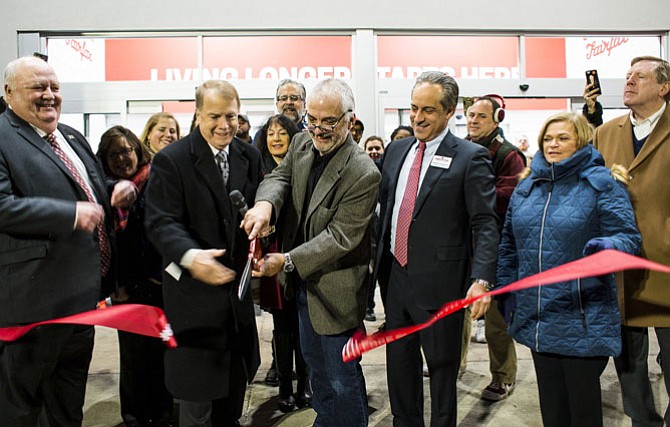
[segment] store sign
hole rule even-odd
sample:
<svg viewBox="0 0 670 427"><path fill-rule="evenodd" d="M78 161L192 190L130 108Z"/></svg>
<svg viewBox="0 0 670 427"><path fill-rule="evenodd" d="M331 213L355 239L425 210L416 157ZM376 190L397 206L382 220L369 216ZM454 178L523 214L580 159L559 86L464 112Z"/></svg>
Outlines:
<svg viewBox="0 0 670 427"><path fill-rule="evenodd" d="M377 36L378 62L377 74L380 79L396 79L401 78L414 79L424 71L440 70L457 79L515 79L519 77L518 58L518 37L442 36Z"/></svg>
<svg viewBox="0 0 670 427"><path fill-rule="evenodd" d="M105 39L48 39L47 46L49 57L48 61L58 75L61 82L94 82L105 81Z"/></svg>
<svg viewBox="0 0 670 427"><path fill-rule="evenodd" d="M584 70L598 69L600 78L624 78L627 71L630 67L630 60L639 56L648 55L660 57L661 53L661 47L660 38L652 36L636 37L614 36L610 37L565 37L567 63L566 64L566 73L568 78L584 78Z"/></svg>
<svg viewBox="0 0 670 427"><path fill-rule="evenodd" d="M222 36L202 38L202 68L198 64L199 37L92 39L47 39L49 60L63 82L115 81L199 81L211 79L236 80L278 80L286 78L302 81L330 78L352 79L351 60L352 38L347 36ZM440 70L457 79L519 79L519 39L515 36L381 36L377 38L378 60L377 74L379 79L414 79L425 70ZM632 57L643 55L661 55L660 37L581 37L526 37L526 77L531 78L583 78L585 69L598 69L601 78L620 78L624 76Z"/></svg>
<svg viewBox="0 0 670 427"><path fill-rule="evenodd" d="M277 80L288 78L300 81L309 80L319 80L328 78L351 79L351 37L347 36L241 36L237 37L204 37L203 42L203 71L206 77L218 78L236 80Z"/></svg>

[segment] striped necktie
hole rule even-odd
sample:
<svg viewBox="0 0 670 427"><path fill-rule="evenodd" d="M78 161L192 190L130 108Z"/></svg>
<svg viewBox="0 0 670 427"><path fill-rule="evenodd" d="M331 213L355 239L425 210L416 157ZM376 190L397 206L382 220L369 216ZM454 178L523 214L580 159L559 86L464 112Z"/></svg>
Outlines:
<svg viewBox="0 0 670 427"><path fill-rule="evenodd" d="M418 149L408 175L405 190L398 214L396 228L394 253L395 257L401 266L406 267L408 260L408 234L414 210L419 183L421 168L426 145L425 141L419 141Z"/></svg>
<svg viewBox="0 0 670 427"><path fill-rule="evenodd" d="M56 155L60 158L79 186L84 192L89 202L97 203L91 192L90 188L77 170L69 157L65 153L60 146L54 134L50 133L44 137L51 147ZM111 249L109 239L106 231L104 227L104 220L97 224L98 237L101 254L101 276L104 277L109 270L111 259Z"/></svg>

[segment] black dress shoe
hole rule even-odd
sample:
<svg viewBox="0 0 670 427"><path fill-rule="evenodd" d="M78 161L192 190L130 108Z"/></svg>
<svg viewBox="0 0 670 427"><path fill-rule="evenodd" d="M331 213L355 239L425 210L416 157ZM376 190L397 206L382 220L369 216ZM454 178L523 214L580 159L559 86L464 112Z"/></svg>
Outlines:
<svg viewBox="0 0 670 427"><path fill-rule="evenodd" d="M278 399L278 405L281 412L286 413L292 412L295 408L296 404L296 399L291 395L286 398L284 398L280 396Z"/></svg>
<svg viewBox="0 0 670 427"><path fill-rule="evenodd" d="M311 406L312 396L312 392L311 387L309 384L305 387L302 387L302 391L298 391L295 396L296 405L298 408L302 408L306 407ZM298 387L298 390L301 390L301 387Z"/></svg>

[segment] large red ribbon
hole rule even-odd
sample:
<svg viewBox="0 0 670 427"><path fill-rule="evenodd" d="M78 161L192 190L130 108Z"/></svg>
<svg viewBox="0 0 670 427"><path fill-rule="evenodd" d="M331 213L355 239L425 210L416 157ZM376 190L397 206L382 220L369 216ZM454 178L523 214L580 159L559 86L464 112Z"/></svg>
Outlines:
<svg viewBox="0 0 670 427"><path fill-rule="evenodd" d="M0 341L15 341L35 327L48 324L67 324L98 325L113 328L124 331L163 339L168 347L173 348L178 346L163 310L157 307L137 304L122 304L80 313L65 317L33 323L28 325L0 328Z"/></svg>
<svg viewBox="0 0 670 427"><path fill-rule="evenodd" d="M592 255L525 278L501 288L475 297L457 300L446 303L432 316L426 322L389 331L380 331L372 335L366 335L364 331L357 331L349 340L342 350L343 362L349 362L369 351L392 342L430 326L439 320L487 296L492 296L564 281L607 274L628 269L646 269L670 273L670 267L614 250L605 250Z"/></svg>

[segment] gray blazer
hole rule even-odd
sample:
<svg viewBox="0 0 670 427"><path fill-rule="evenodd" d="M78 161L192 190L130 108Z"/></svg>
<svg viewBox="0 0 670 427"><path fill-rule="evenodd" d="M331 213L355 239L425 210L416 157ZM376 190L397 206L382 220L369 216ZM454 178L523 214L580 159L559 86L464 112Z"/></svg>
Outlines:
<svg viewBox="0 0 670 427"><path fill-rule="evenodd" d="M309 314L314 329L317 333L327 335L337 334L359 326L364 316L367 298L367 286L364 279L370 258L369 224L377 199L380 174L371 159L356 144L350 135L328 164L315 188L306 211L305 230L299 230L308 180L314 157L312 151L313 143L308 133L302 133L295 136L283 161L273 172L265 177L257 192L256 201L268 201L274 206L274 217L283 216L283 228L280 232L284 243L284 250L288 250L300 276L306 283ZM297 232L305 232L305 242L294 248ZM295 208L283 212L282 207L289 196Z"/></svg>

